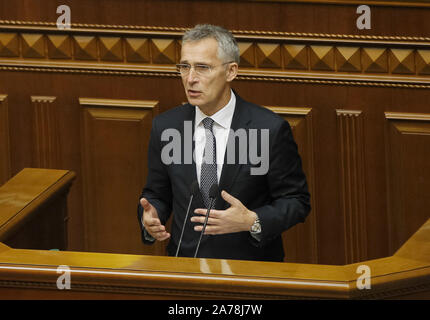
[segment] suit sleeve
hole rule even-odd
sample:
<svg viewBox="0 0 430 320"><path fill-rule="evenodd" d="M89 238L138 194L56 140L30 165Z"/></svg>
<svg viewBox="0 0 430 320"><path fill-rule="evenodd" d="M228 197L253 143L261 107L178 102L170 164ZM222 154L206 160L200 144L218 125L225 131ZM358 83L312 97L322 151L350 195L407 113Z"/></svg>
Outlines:
<svg viewBox="0 0 430 320"><path fill-rule="evenodd" d="M171 213L172 203L172 195L170 179L166 167L161 160L161 135L158 133L156 119L153 119L148 150L148 172L146 184L139 199L138 210L138 219L142 234L142 242L149 244L153 243L153 240L146 231L142 223L143 209L140 203L140 199L144 197L156 208L159 218L162 224L165 225Z"/></svg>
<svg viewBox="0 0 430 320"><path fill-rule="evenodd" d="M288 229L300 222L304 222L310 211L310 198L305 175L302 169L301 159L298 153L297 146L293 138L292 132L288 122L282 120L282 123L274 133L270 142L270 149L269 170L267 175L270 197L273 200L268 204L253 210L259 217L262 229L261 237L261 241L253 241L256 246L265 246L273 240L281 235L283 231Z"/></svg>

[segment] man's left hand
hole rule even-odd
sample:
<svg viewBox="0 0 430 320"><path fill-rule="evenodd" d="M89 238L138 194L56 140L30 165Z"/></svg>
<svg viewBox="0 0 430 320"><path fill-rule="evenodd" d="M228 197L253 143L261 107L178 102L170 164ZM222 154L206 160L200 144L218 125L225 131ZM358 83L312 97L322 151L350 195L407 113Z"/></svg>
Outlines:
<svg viewBox="0 0 430 320"><path fill-rule="evenodd" d="M246 231L250 231L252 225L257 217L256 213L249 210L241 203L242 202L225 191L221 191L222 198L232 206L225 210L218 210L212 209L210 212L204 235L212 234L210 235L232 233ZM190 221L201 224L194 227L194 231L202 231L207 209L198 208L194 212L194 213L202 216L193 216Z"/></svg>

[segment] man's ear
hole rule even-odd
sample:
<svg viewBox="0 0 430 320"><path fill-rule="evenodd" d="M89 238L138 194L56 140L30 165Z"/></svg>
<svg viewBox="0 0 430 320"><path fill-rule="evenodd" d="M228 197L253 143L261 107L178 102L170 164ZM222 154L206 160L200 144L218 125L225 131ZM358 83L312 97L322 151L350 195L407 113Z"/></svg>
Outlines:
<svg viewBox="0 0 430 320"><path fill-rule="evenodd" d="M235 62L233 62L229 64L227 71L227 75L226 79L228 83L229 82L233 81L236 77L238 73L238 64Z"/></svg>

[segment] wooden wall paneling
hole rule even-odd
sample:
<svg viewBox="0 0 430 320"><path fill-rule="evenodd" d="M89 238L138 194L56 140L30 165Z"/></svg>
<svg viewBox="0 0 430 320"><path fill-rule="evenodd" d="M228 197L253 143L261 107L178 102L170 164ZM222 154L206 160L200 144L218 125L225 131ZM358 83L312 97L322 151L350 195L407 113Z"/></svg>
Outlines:
<svg viewBox="0 0 430 320"><path fill-rule="evenodd" d="M311 108L305 108L274 106L270 106L269 109L282 116L291 126L294 138L298 146L299 154L301 155L303 168L307 178L308 186L311 197L311 204L312 208L311 212L304 223L295 226L283 234L283 238L285 254L285 261L305 263L316 263L318 259L317 226L317 217L318 213L316 190L314 163L313 113Z"/></svg>
<svg viewBox="0 0 430 320"><path fill-rule="evenodd" d="M103 252L159 254L164 255L164 243L151 246L147 246L142 243L137 218L137 212L138 198L144 185L147 174L147 151L152 120L158 112L158 102L114 99L102 99L78 98L82 109L81 137L84 213L86 250L91 251Z"/></svg>
<svg viewBox="0 0 430 320"><path fill-rule="evenodd" d="M264 2L246 1L205 1L183 0L170 1L148 0L124 0L119 2L115 0L105 0L101 3L81 0L68 0L66 3L72 8L72 27L87 25L91 27L95 24L114 26L126 25L135 26L144 24L152 26L189 27L197 23L205 22L222 24L233 30L242 29L272 31L309 32L315 33L330 32L340 34L373 35L390 34L399 36L406 35L427 36L426 30L430 30L430 24L428 20L429 4L423 1L416 2L404 1L314 1L287 1L275 3L268 1ZM51 0L34 0L30 2L23 0L15 0L13 7L8 0L0 0L0 19L5 20L38 21L49 22L54 26L59 15L55 13L59 2ZM356 26L357 15L356 8L361 4L369 4L372 9L372 30L359 30ZM271 17L265 19L260 17Z"/></svg>
<svg viewBox="0 0 430 320"><path fill-rule="evenodd" d="M343 217L344 223L345 259L346 263L352 263L361 261L367 259L366 200L365 173L364 134L363 129L363 115L362 111L350 110L340 110L336 110L337 122L338 150L339 157L340 197L339 195L341 214Z"/></svg>
<svg viewBox="0 0 430 320"><path fill-rule="evenodd" d="M9 123L9 116L7 99L7 95L0 95L0 185L6 182L11 176L10 148Z"/></svg>
<svg viewBox="0 0 430 320"><path fill-rule="evenodd" d="M430 88L429 70L430 64L428 38L381 36L376 37L356 36L346 34L275 32L236 30L233 32L238 40L242 61L237 80L262 80L317 84L341 84L366 86ZM68 32L55 30L48 24L40 26L35 22L20 22L20 28L15 28L12 20L8 24L0 20L0 68L6 70L64 72L74 73L111 74L177 77L176 65L180 55L180 36L187 28L139 26L121 26L121 30L118 26L96 25L91 30L88 26L76 28Z"/></svg>
<svg viewBox="0 0 430 320"><path fill-rule="evenodd" d="M33 124L34 149L33 153L34 159L33 161L34 167L42 168L61 169L61 136L58 112L58 107L56 103L56 97L48 96L31 96L31 101L33 106L34 114Z"/></svg>
<svg viewBox="0 0 430 320"><path fill-rule="evenodd" d="M387 210L389 226L389 247L390 253L395 252L417 229L430 215L430 199L428 195L430 188L430 114L419 114L399 112L385 112L386 124L386 151L387 173Z"/></svg>

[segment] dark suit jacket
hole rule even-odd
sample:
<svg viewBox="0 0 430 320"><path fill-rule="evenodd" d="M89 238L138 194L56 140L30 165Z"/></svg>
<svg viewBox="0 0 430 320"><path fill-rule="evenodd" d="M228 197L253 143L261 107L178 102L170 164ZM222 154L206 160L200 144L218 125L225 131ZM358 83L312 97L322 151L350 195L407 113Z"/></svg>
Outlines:
<svg viewBox="0 0 430 320"><path fill-rule="evenodd" d="M204 235L200 245L198 257L213 258L270 261L282 261L284 256L281 233L298 223L304 221L310 210L310 197L299 154L289 124L284 119L267 109L245 101L236 94L236 105L231 125L231 130L244 129L269 129L269 171L263 175L250 175L250 168L261 166L250 164L228 164L225 159L219 183L220 191L225 190L238 199L249 209L258 214L262 228L261 241L256 241L248 231L221 235ZM147 183L140 197L145 197L157 210L161 223L164 225L173 211L173 217L168 250L169 255L174 255L178 244L190 196L190 186L197 178L195 163L163 165L160 154L163 147L169 142L160 140L163 129L174 128L180 132L184 144L184 121L192 121L192 129L194 134L195 107L188 103L170 110L156 117L153 121L148 153L148 170ZM193 230L194 224L189 221L195 208L205 208L200 193L193 201L184 234L179 256L193 256L200 233ZM230 205L219 196L215 203L215 209L227 209ZM138 204L138 217L142 230L143 242L148 243L144 236L144 228L141 223L142 207ZM261 144L258 139L258 154L261 154ZM238 162L238 144L236 144L236 162ZM194 151L194 139L192 145Z"/></svg>

